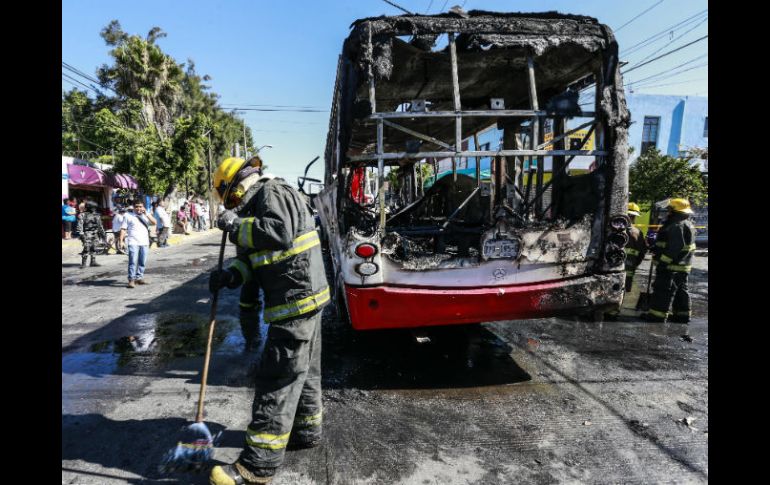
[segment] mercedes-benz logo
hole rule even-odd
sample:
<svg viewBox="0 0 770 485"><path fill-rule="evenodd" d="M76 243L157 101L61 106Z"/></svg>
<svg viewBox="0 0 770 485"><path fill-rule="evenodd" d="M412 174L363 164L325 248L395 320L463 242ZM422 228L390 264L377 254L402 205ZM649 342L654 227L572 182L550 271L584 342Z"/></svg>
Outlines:
<svg viewBox="0 0 770 485"><path fill-rule="evenodd" d="M501 268L498 268L494 270L493 275L496 279L500 279L506 276L507 273L505 269Z"/></svg>

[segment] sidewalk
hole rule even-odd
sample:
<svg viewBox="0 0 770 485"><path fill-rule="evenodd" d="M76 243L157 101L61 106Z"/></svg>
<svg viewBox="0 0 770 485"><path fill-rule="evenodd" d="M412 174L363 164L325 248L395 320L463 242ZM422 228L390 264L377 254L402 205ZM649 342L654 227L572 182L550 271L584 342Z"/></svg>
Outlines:
<svg viewBox="0 0 770 485"><path fill-rule="evenodd" d="M167 242L170 246L177 245L187 242L193 241L219 231L218 229L207 229L209 230L198 232L192 231L189 235L181 234L171 234ZM80 253L82 249L82 245L79 239L73 239L69 240L62 240L62 254L73 254ZM151 251L155 251L159 248L154 244L150 247ZM114 255L114 250L110 253Z"/></svg>

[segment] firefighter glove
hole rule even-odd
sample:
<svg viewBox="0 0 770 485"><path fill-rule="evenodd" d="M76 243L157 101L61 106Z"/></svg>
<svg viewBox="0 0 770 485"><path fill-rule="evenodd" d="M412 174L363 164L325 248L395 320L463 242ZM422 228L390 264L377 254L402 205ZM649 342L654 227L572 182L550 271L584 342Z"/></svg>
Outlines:
<svg viewBox="0 0 770 485"><path fill-rule="evenodd" d="M209 289L211 293L215 293L222 288L230 286L234 283L235 278L232 272L228 270L215 270L211 272L209 282Z"/></svg>
<svg viewBox="0 0 770 485"><path fill-rule="evenodd" d="M236 231L238 227L240 222L239 218L235 212L231 210L224 210L219 216L217 220L217 227L221 230L227 232L231 232Z"/></svg>

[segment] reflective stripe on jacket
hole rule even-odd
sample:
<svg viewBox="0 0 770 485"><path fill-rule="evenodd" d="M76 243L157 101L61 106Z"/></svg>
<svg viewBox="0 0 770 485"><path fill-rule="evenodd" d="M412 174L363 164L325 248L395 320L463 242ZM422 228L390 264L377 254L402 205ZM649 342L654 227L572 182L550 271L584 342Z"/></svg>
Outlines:
<svg viewBox="0 0 770 485"><path fill-rule="evenodd" d="M665 266L669 271L678 272L690 272L691 268L691 262L696 248L695 243L695 228L690 220L681 216L672 215L669 221L664 224L658 232L655 250L655 255L654 259Z"/></svg>
<svg viewBox="0 0 770 485"><path fill-rule="evenodd" d="M331 300L323 262L320 240L311 211L303 197L281 178L258 180L256 189L238 213L241 220L238 229L230 235L231 241L238 245L238 256L228 269L238 273L242 282L255 281L263 289L265 302L264 317L266 322L275 322L309 315L318 311Z"/></svg>

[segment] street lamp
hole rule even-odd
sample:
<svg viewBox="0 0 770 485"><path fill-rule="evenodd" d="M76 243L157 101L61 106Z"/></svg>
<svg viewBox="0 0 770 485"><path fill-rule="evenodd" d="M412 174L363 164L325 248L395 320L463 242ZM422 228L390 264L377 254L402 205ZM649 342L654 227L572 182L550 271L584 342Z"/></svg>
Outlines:
<svg viewBox="0 0 770 485"><path fill-rule="evenodd" d="M264 145L255 150L257 154L264 148L273 148L273 146L268 144L269 145Z"/></svg>

